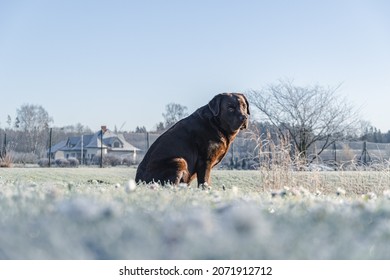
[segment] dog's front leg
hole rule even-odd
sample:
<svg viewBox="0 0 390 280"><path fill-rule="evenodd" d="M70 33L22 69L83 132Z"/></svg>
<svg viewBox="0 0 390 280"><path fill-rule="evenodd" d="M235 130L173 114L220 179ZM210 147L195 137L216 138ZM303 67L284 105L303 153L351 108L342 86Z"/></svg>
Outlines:
<svg viewBox="0 0 390 280"><path fill-rule="evenodd" d="M211 167L211 163L210 163L206 161L202 161L197 164L197 175L198 187L202 187L203 189L210 188L210 177Z"/></svg>

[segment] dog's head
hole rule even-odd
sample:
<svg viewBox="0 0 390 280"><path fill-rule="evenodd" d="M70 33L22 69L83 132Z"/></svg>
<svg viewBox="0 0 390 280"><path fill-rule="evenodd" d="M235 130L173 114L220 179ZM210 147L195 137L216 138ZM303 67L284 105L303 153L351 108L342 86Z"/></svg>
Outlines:
<svg viewBox="0 0 390 280"><path fill-rule="evenodd" d="M248 121L250 113L249 108L249 104L246 98L243 94L239 93L224 93L216 95L209 103L208 106L212 113L214 117L218 119L220 124L221 128L230 133L234 133L241 129L244 129L248 127Z"/></svg>

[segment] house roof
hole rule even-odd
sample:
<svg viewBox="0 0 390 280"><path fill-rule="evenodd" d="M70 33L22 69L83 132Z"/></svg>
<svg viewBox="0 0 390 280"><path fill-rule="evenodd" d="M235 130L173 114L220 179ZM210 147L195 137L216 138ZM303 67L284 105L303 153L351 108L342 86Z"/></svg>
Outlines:
<svg viewBox="0 0 390 280"><path fill-rule="evenodd" d="M75 147L73 146L77 145L78 141L79 141L80 137L76 136L73 136L68 138L68 142L67 144L71 147Z"/></svg>
<svg viewBox="0 0 390 280"><path fill-rule="evenodd" d="M79 137L75 137L77 138L77 144L72 148L75 149L81 149L81 146L85 147L86 143L90 143L92 138L93 138L94 134L89 134L91 135L84 135Z"/></svg>
<svg viewBox="0 0 390 280"><path fill-rule="evenodd" d="M123 149L135 151L141 151L139 150L141 149L137 148L125 140L124 136L121 134L119 134L118 137L123 144Z"/></svg>
<svg viewBox="0 0 390 280"><path fill-rule="evenodd" d="M105 146L104 143L104 139L103 141L103 145L101 143L101 139L100 141L101 136L99 131L92 136L90 141L88 142L90 143L85 143L85 148L101 148L103 146L103 148L107 148L106 144ZM103 140L104 138L104 133L103 135Z"/></svg>
<svg viewBox="0 0 390 280"><path fill-rule="evenodd" d="M51 147L51 153L55 153L60 150L66 146L68 140L64 140L56 144Z"/></svg>

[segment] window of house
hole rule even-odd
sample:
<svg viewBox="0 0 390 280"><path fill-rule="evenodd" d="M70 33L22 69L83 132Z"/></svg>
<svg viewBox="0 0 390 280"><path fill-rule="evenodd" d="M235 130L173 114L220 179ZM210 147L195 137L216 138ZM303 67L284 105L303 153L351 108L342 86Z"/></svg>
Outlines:
<svg viewBox="0 0 390 280"><path fill-rule="evenodd" d="M120 143L117 141L116 140L113 144L113 147L116 148L120 148Z"/></svg>

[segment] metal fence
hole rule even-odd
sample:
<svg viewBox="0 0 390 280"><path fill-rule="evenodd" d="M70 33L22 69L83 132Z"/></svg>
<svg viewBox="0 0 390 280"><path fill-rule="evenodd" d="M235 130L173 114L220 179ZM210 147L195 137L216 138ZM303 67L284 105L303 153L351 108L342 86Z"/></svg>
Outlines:
<svg viewBox="0 0 390 280"><path fill-rule="evenodd" d="M341 142L341 141L331 145L325 150L315 159L315 163L324 164L343 164L347 162L353 162L368 165L378 163L388 163L390 159L390 143L377 143L358 141ZM240 133L233 143L225 157L219 166L221 168L254 169L258 167L262 160L268 160L259 157L259 143L258 139L253 138L244 133ZM135 164L138 164L143 158L148 149L161 134L157 133L126 133L121 133L127 141L140 150L137 154ZM11 148L18 145L9 145L10 141L15 142L21 140L15 137L7 137L5 133L1 133L0 142L0 159L5 157L7 150L7 140L8 142L8 151L18 155L18 151ZM322 148L323 142L318 142L308 151L308 155L314 155ZM264 156L268 151L266 146L264 146ZM57 137L56 141L65 139L60 139ZM29 154L25 152L21 154Z"/></svg>
<svg viewBox="0 0 390 280"><path fill-rule="evenodd" d="M338 141L331 145L326 149L315 159L315 163L332 165L336 164L341 165L347 162L351 162L368 165L378 163L388 162L390 159L390 143L376 143L361 141ZM247 169L256 168L256 164L259 164L258 154L258 143L255 139L248 137L244 134L240 134L234 141L225 157L221 163L219 168L230 168ZM141 133L129 133L125 135L126 140L141 150L137 159L139 163L141 161L148 148L161 134ZM315 155L320 150L324 143L319 141L308 151L308 155Z"/></svg>

